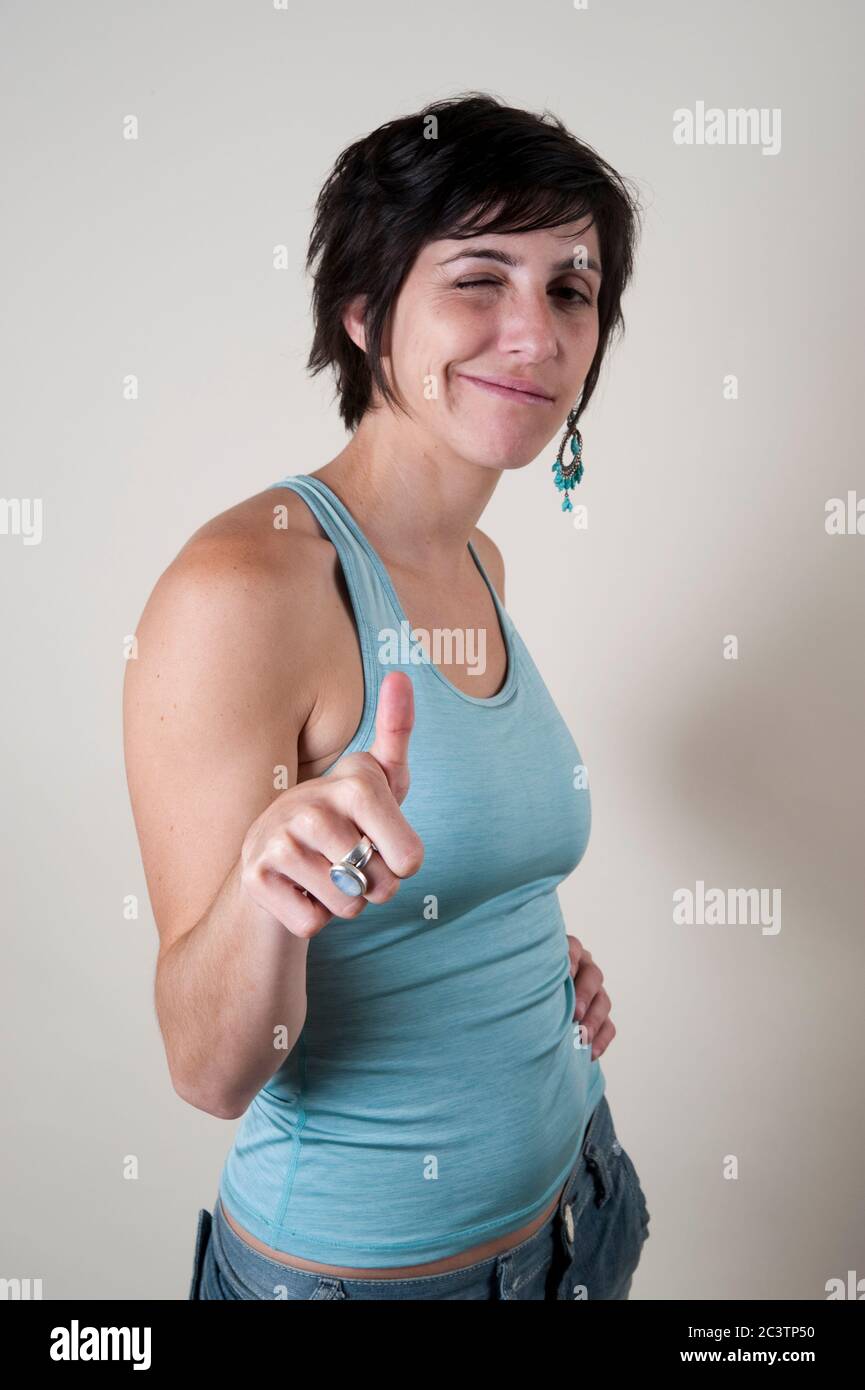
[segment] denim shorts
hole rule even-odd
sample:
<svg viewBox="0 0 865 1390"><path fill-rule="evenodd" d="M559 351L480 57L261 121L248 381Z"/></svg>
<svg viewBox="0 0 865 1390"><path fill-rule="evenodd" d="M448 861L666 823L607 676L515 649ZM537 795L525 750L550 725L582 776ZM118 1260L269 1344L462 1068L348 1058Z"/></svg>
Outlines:
<svg viewBox="0 0 865 1390"><path fill-rule="evenodd" d="M218 1196L213 1211L199 1209L189 1300L308 1300L317 1299L412 1300L440 1299L548 1301L561 1300L626 1300L648 1234L650 1215L634 1164L617 1138L608 1101L604 1094L591 1115L579 1156L568 1177L556 1208L545 1224L517 1246L455 1271L410 1278L347 1278L296 1269L266 1257L239 1237L224 1217Z"/></svg>

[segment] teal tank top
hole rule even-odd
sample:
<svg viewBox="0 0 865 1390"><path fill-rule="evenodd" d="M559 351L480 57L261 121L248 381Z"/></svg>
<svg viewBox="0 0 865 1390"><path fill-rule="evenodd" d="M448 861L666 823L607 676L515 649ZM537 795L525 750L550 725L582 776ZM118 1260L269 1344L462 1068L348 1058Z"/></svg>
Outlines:
<svg viewBox="0 0 865 1390"><path fill-rule="evenodd" d="M415 722L409 745L410 789L400 809L425 844L423 867L384 905L369 903L358 918L332 921L308 943L307 1016L297 1043L242 1116L218 1183L224 1206L248 1232L276 1250L317 1262L359 1268L384 1268L436 1261L520 1228L550 1204L578 1157L589 1118L606 1087L600 1064L580 1042L564 921L556 889L583 858L590 830L590 797L578 748L470 541L468 549L492 596L508 651L505 684L489 699L464 694L429 660L403 663L414 685ZM383 563L341 500L320 479L297 474L270 486L291 488L305 500L338 553L351 601L361 649L365 692L360 724L340 756L372 745L379 685L396 663L392 649L379 661L387 634L412 631Z"/></svg>

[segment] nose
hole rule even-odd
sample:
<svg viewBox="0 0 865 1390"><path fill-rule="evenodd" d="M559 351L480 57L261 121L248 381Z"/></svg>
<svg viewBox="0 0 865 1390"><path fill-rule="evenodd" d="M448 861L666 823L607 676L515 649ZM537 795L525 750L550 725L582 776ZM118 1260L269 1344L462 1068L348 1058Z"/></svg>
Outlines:
<svg viewBox="0 0 865 1390"><path fill-rule="evenodd" d="M505 353L520 353L526 362L539 363L555 356L558 348L553 307L545 289L535 291L525 290L512 297L503 305L499 328L499 350Z"/></svg>

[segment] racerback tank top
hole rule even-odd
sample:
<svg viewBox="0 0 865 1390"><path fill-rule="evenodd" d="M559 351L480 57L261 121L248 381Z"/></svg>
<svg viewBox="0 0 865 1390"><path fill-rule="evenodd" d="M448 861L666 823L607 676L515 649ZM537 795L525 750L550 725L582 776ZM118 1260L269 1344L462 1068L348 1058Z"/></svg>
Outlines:
<svg viewBox="0 0 865 1390"><path fill-rule="evenodd" d="M413 662L393 636L412 629L383 563L341 500L319 478L296 474L270 486L291 489L305 500L338 553L350 597L362 655L364 699L359 726L340 756L372 746L380 681L394 666L407 670L413 682L415 719L409 745L410 788L400 810L424 842L424 863L387 904L369 903L357 919L334 919L308 943L306 1023L292 1051L245 1111L219 1178L219 1197L241 1225L271 1248L312 1261L361 1269L420 1264L460 1252L525 1225L553 1199L578 1157L588 1120L606 1087L600 1064L581 1041L558 885L581 862L590 832L590 796L578 748L472 545L467 546L490 592L508 653L503 687L488 699L461 692L415 645Z"/></svg>

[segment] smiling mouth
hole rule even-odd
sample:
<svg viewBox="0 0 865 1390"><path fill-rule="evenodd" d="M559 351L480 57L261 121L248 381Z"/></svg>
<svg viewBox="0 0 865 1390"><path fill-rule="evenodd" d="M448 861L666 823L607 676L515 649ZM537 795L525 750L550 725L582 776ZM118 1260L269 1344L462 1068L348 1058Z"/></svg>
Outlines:
<svg viewBox="0 0 865 1390"><path fill-rule="evenodd" d="M512 401L530 405L548 405L553 403L549 397L524 390L506 387L478 378L465 374L460 374L463 379L484 391Z"/></svg>

